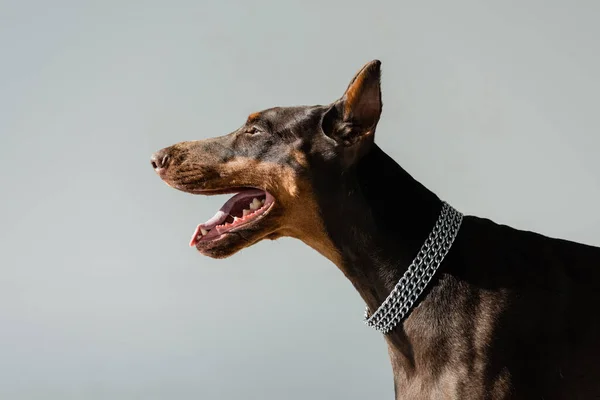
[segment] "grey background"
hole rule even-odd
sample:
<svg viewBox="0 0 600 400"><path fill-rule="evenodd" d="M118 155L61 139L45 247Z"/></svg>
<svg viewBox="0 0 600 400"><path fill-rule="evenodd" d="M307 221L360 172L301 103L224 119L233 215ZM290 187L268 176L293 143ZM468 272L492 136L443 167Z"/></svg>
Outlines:
<svg viewBox="0 0 600 400"><path fill-rule="evenodd" d="M150 153L174 142L224 134L238 127L250 112L276 105L328 103L341 95L351 77L366 62L377 57L383 61L384 112L376 140L415 177L462 211L552 236L600 245L600 190L599 129L600 57L597 1L389 1L385 2L315 1L290 2L272 1L5 1L0 2L0 134L2 196L0 202L0 399L391 399L393 391L386 346L380 336L361 325L363 303L340 272L312 249L291 239L262 243L221 262L202 257L186 245L195 225L210 216L226 198L198 198L167 188L151 171Z"/></svg>

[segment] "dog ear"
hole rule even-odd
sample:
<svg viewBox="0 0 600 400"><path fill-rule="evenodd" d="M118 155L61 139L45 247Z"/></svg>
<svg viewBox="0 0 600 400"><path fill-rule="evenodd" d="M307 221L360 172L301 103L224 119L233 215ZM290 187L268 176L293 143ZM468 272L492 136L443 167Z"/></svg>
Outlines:
<svg viewBox="0 0 600 400"><path fill-rule="evenodd" d="M332 106L325 116L323 126L324 132L337 141L345 145L352 145L368 136L372 139L382 111L382 105L380 84L381 70L381 61L373 60L365 65L354 77L351 81L343 96L337 101Z"/></svg>

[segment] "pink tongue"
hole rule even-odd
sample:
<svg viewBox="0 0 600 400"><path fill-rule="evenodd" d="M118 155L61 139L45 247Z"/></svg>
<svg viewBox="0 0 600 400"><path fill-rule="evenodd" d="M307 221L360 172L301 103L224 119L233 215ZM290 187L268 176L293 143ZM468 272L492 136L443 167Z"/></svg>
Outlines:
<svg viewBox="0 0 600 400"><path fill-rule="evenodd" d="M219 224L225 220L228 214L221 209L211 218L204 223L199 225L199 227L208 230L212 229L215 226Z"/></svg>
<svg viewBox="0 0 600 400"><path fill-rule="evenodd" d="M194 235L190 244L191 246L195 245L195 239L198 235L202 229L207 230L207 231L212 229L216 226L222 224L226 219L234 205L239 201L246 198L253 197L264 196L265 192L261 190L257 189L252 189L241 192L235 195L226 202L214 216L205 222L199 225L196 229Z"/></svg>

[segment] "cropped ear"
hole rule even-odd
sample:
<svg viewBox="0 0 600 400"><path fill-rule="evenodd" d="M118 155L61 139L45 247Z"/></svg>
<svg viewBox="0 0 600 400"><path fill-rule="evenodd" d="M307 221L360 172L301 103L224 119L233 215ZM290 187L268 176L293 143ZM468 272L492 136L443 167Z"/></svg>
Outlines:
<svg viewBox="0 0 600 400"><path fill-rule="evenodd" d="M332 105L325 118L323 127L326 134L344 145L351 145L367 137L373 138L375 130L381 114L382 106L380 83L381 73L381 61L373 60L364 66L354 77L342 97Z"/></svg>

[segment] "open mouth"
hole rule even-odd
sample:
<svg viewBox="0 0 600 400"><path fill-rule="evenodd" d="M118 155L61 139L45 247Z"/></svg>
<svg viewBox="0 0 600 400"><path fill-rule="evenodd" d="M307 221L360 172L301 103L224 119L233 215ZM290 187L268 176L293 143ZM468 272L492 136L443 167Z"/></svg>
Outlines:
<svg viewBox="0 0 600 400"><path fill-rule="evenodd" d="M259 189L248 189L238 193L228 200L212 218L202 224L198 225L191 239L190 244L191 247L197 246L200 242L211 241L218 239L228 232L233 232L260 219L271 206L274 202L273 196L267 192Z"/></svg>

